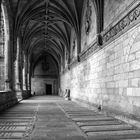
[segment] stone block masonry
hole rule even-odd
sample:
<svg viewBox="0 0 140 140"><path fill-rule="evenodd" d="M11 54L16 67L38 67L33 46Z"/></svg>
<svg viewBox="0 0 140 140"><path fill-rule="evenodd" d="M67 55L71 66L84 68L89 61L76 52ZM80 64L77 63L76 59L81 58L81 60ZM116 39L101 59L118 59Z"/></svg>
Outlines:
<svg viewBox="0 0 140 140"><path fill-rule="evenodd" d="M16 96L17 95L12 92L6 92L2 91L4 92L0 92L0 111L1 111L5 110L14 105L18 103L18 101L16 97Z"/></svg>
<svg viewBox="0 0 140 140"><path fill-rule="evenodd" d="M140 102L138 102L140 95L140 35L140 24L139 24L126 32L122 35L121 35L110 43L106 45L103 49L92 55L85 60L72 67L69 71L67 71L63 74L61 74L61 88L64 92L66 88L71 90L71 98L78 99L91 103L113 110L119 111L137 116L140 116Z"/></svg>

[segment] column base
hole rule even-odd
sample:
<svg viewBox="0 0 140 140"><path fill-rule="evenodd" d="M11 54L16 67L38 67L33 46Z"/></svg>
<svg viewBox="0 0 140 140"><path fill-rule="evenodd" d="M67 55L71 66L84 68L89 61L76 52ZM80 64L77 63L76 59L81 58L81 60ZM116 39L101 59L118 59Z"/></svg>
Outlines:
<svg viewBox="0 0 140 140"><path fill-rule="evenodd" d="M23 99L22 95L22 91L20 90L16 91L14 92L16 92L16 96L19 102L20 101Z"/></svg>
<svg viewBox="0 0 140 140"><path fill-rule="evenodd" d="M27 98L31 97L31 93L30 95L31 92L27 90L23 90L22 93L22 95L23 99L27 99Z"/></svg>
<svg viewBox="0 0 140 140"><path fill-rule="evenodd" d="M12 92L12 89L6 89L3 91L8 92Z"/></svg>
<svg viewBox="0 0 140 140"><path fill-rule="evenodd" d="M12 90L10 87L10 83L8 79L5 84L5 91L7 92L11 92Z"/></svg>

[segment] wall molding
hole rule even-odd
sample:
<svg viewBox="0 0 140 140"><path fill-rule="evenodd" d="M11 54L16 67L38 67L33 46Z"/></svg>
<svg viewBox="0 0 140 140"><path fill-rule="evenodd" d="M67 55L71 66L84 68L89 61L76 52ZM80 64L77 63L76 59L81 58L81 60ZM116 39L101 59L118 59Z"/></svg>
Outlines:
<svg viewBox="0 0 140 140"><path fill-rule="evenodd" d="M85 50L83 51L79 54L80 60L81 61L83 61L87 59L90 55L95 53L101 49L97 42L97 41L98 40L94 41L94 43L89 47Z"/></svg>
<svg viewBox="0 0 140 140"><path fill-rule="evenodd" d="M133 24L134 26L136 21L140 21L140 2L138 5L133 8L133 9L128 12L128 14L127 14L112 27L107 30L106 30L101 33L103 44L105 44L105 43L110 41L111 40L120 33L124 33L122 32L126 29L128 30L133 27Z"/></svg>

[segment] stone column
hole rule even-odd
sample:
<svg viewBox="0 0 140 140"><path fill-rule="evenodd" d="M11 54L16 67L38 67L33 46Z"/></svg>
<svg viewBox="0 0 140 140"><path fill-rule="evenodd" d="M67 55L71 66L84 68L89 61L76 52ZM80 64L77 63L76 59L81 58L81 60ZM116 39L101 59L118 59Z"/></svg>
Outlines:
<svg viewBox="0 0 140 140"><path fill-rule="evenodd" d="M27 55L26 58L26 87L28 91L28 97L32 96L31 95L31 87L30 84L31 83L30 79L31 81L30 76L30 65L29 60Z"/></svg>
<svg viewBox="0 0 140 140"><path fill-rule="evenodd" d="M17 47L16 51L17 49L16 54L15 67L15 88L18 92L20 89L19 76L19 38L17 38L17 45L16 43Z"/></svg>
<svg viewBox="0 0 140 140"><path fill-rule="evenodd" d="M26 74L27 78L27 89L29 92L29 62L28 57L26 58L27 62L27 76Z"/></svg>
<svg viewBox="0 0 140 140"><path fill-rule="evenodd" d="M70 55L69 53L68 62L68 70L70 70L70 66L71 60Z"/></svg>
<svg viewBox="0 0 140 140"><path fill-rule="evenodd" d="M28 61L27 56L26 54L25 57L25 82L26 90L28 90L28 85L27 87L28 83L28 79L27 77L28 69L28 64L27 59Z"/></svg>
<svg viewBox="0 0 140 140"><path fill-rule="evenodd" d="M28 90L30 90L30 76L28 72L27 77L28 81L27 79L28 83L28 84L27 87L28 85Z"/></svg>
<svg viewBox="0 0 140 140"><path fill-rule="evenodd" d="M4 56L5 54L4 58L5 70L4 75L5 73L5 91L11 91L10 86L10 75L9 71L10 67L10 45L9 41L10 43L9 26L8 17L5 12L6 11L4 3L3 3L1 7L2 9L2 14L1 12L4 22Z"/></svg>
<svg viewBox="0 0 140 140"><path fill-rule="evenodd" d="M23 79L22 77L23 83L23 90L26 91L27 90L26 87L26 66L25 53L23 56L23 61L24 65L23 63L22 75Z"/></svg>
<svg viewBox="0 0 140 140"><path fill-rule="evenodd" d="M80 62L80 58L81 46L81 33L78 33L77 36L77 61Z"/></svg>
<svg viewBox="0 0 140 140"><path fill-rule="evenodd" d="M31 74L27 73L27 84L28 96L29 98L31 95L31 82L30 75Z"/></svg>
<svg viewBox="0 0 140 140"><path fill-rule="evenodd" d="M17 43L16 41L17 48L15 49L17 49L16 54L16 58L14 66L15 66L15 71L14 69L15 75L14 74L15 78L14 76L15 82L15 90L17 94L17 98L20 99L22 99L22 94L20 86L19 75L19 57L20 53L19 52L20 47L19 44L20 46L19 41L20 41L18 37L17 39Z"/></svg>

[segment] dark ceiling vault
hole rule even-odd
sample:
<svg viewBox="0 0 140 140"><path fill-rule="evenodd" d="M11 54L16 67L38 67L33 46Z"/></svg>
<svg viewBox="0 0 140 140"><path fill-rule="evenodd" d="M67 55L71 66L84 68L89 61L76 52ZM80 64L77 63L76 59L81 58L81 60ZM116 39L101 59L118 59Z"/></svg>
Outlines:
<svg viewBox="0 0 140 140"><path fill-rule="evenodd" d="M8 3L7 4L9 8L8 10L10 15L11 20L13 23L13 33L14 39L15 41L17 37L20 37L22 50L23 49L29 56L31 61L35 63L36 59L36 56L38 56L37 58L45 53L51 55L57 62L59 64L62 58L64 61L64 55L66 50L69 55L70 51L70 40L71 32L72 28L73 28L76 34L78 41L78 48L80 48L81 22L82 15L82 11L84 6L84 0L2 0ZM103 0L92 0L94 4L96 12L97 18L98 27L97 28L97 33L101 32L103 27L102 23L103 11ZM78 54L80 51L80 49L78 49Z"/></svg>

